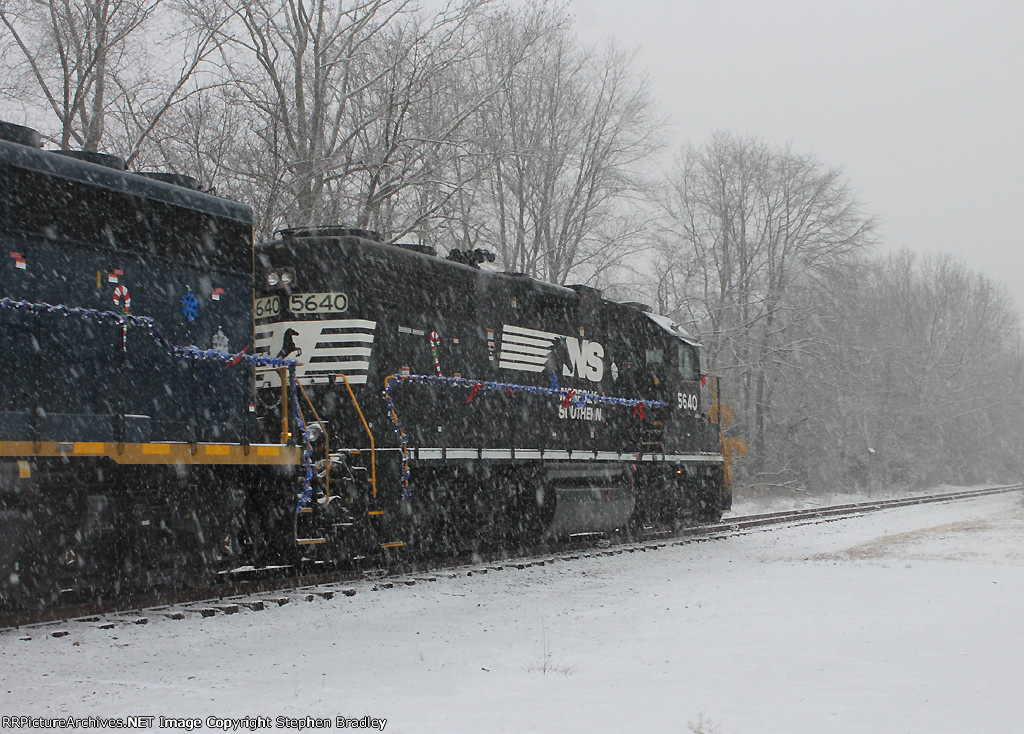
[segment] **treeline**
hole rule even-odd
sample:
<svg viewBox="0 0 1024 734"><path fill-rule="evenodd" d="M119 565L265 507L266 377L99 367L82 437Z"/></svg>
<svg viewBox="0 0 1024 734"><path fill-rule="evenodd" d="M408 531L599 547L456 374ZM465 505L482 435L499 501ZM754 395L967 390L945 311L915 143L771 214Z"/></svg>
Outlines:
<svg viewBox="0 0 1024 734"><path fill-rule="evenodd" d="M874 220L862 211L842 173L799 153L724 133L702 147L683 150L667 173L657 165L667 134L633 58L611 44L593 48L579 42L566 7L542 1L512 4L467 0L427 12L407 0L78 0L6 0L0 4L0 95L4 118L41 128L54 146L118 153L135 169L160 169L197 176L204 186L254 206L258 238L284 227L343 223L376 230L393 240L496 251L499 267L559 283L587 282L631 300L641 297L702 335L706 368L719 376L738 420L731 430L751 445L740 474L751 483L807 487L981 481L1015 478L1022 468L1021 351L1016 312L1003 289L950 257L878 256Z"/></svg>
<svg viewBox="0 0 1024 734"><path fill-rule="evenodd" d="M140 0L4 0L0 16L8 31L3 51L5 106L27 119L45 118L55 145L118 152L133 166L188 173L255 208L258 237L283 227L342 222L447 248L487 246L497 251L502 267L562 283L575 268L593 276L640 240L623 206L641 191L638 164L654 150L656 125L645 86L628 57L613 46L586 49L578 42L565 9L542 2L502 5L484 0L464 0L435 12L419 11L410 0Z"/></svg>
<svg viewBox="0 0 1024 734"><path fill-rule="evenodd" d="M694 327L704 342L707 368L724 377L724 397L738 417L734 430L749 443L750 457L741 463L741 475L754 484L824 489L1019 480L1024 453L1024 414L1021 337L1017 312L1005 288L948 255L919 256L907 251L882 256L876 252L875 221L862 212L840 171L826 168L811 158L756 141L722 133L706 146L682 152L660 203L657 255L648 291L662 311Z"/></svg>

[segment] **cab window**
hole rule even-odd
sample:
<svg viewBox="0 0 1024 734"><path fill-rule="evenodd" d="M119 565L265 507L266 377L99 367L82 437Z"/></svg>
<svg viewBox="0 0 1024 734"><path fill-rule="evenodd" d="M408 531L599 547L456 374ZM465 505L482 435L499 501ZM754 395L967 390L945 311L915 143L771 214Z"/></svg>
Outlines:
<svg viewBox="0 0 1024 734"><path fill-rule="evenodd" d="M680 377L685 381L696 381L698 378L698 367L697 350L693 347L683 343L677 344L678 356L677 363Z"/></svg>

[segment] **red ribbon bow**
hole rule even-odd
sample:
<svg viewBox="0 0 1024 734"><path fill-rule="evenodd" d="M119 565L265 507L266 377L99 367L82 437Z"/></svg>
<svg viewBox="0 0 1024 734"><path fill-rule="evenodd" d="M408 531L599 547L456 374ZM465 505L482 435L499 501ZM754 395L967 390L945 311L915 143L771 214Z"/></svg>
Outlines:
<svg viewBox="0 0 1024 734"><path fill-rule="evenodd" d="M250 349L251 345L247 345L242 351L238 353L225 365L225 369L227 369L238 364L241 360L243 355Z"/></svg>

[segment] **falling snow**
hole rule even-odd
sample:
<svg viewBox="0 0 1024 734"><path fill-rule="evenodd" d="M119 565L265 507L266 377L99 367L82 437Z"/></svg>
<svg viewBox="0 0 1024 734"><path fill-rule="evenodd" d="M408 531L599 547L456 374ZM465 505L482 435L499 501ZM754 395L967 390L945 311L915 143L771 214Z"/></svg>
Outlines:
<svg viewBox="0 0 1024 734"><path fill-rule="evenodd" d="M385 719L389 734L437 732L759 732L1016 732L1024 714L1016 672L1024 668L1024 544L1024 505L1018 492L954 504L893 509L845 521L797 526L733 538L523 568L479 566L438 573L435 580L374 591L371 580L354 585L358 593L225 616L173 620L148 612L149 625L122 624L107 630L86 622L0 633L0 686L7 715L208 717L277 716L357 719Z"/></svg>

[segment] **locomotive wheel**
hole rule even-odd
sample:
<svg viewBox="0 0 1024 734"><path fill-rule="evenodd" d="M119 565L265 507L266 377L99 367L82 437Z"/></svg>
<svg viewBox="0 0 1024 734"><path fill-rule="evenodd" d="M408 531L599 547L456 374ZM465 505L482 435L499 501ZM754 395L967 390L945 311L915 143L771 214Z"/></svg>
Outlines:
<svg viewBox="0 0 1024 734"><path fill-rule="evenodd" d="M37 543L29 543L23 554L19 571L11 573L4 586L8 605L14 608L27 609L42 609L56 604L60 600L61 588L55 576L55 569L46 561L50 560L44 549Z"/></svg>
<svg viewBox="0 0 1024 734"><path fill-rule="evenodd" d="M410 500L406 505L408 513L406 518L408 539L406 549L412 556L424 558L449 557L457 555L466 542L467 526L464 515L455 509L459 500L454 487L454 481L447 477L443 479L433 477L426 481L418 481L411 491Z"/></svg>
<svg viewBox="0 0 1024 734"><path fill-rule="evenodd" d="M520 485L513 511L515 525L511 540L524 548L535 546L543 540L554 516L557 502L557 493L545 480L542 473L537 472Z"/></svg>
<svg viewBox="0 0 1024 734"><path fill-rule="evenodd" d="M19 579L19 583L9 583L7 587L9 591L9 606L15 609L34 610L39 610L55 605L60 599L60 588L56 583L42 579L30 579L26 581Z"/></svg>

